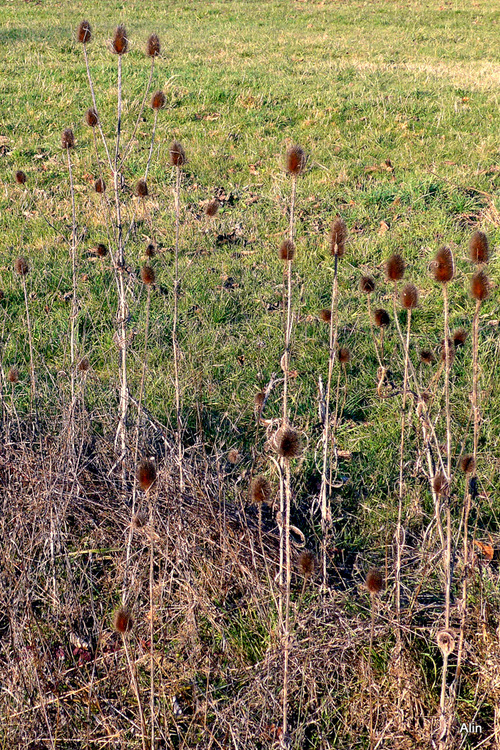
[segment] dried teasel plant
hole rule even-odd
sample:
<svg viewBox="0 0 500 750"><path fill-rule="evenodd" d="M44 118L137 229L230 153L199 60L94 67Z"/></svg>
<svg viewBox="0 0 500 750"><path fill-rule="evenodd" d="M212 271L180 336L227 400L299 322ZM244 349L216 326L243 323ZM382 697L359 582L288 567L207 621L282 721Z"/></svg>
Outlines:
<svg viewBox="0 0 500 750"><path fill-rule="evenodd" d="M370 745L370 750L374 750L375 742L373 720L373 675L372 658L374 635L376 615L376 600L383 588L383 577L379 569L371 568L368 573L365 580L365 586L370 594L371 614L369 654L370 652L369 669L370 678L369 693L369 723Z"/></svg>
<svg viewBox="0 0 500 750"><path fill-rule="evenodd" d="M131 658L128 642L128 638L133 628L134 622L130 611L126 606L122 606L113 614L113 628L121 637L123 646L125 653L131 681L137 702L141 729L142 750L147 750L148 745L146 740L147 732L146 724L140 694L136 670Z"/></svg>
<svg viewBox="0 0 500 750"><path fill-rule="evenodd" d="M472 262L478 264L484 264L488 262L489 258L489 244L487 236L484 232L477 230L471 235L469 243L469 254Z"/></svg>

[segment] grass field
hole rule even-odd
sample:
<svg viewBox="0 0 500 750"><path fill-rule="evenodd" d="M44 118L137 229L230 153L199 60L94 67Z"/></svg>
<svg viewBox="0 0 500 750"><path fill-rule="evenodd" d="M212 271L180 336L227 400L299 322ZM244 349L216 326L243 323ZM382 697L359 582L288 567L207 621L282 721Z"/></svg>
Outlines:
<svg viewBox="0 0 500 750"><path fill-rule="evenodd" d="M499 99L500 93L499 2L324 2L247 1L76 4L4 1L0 20L0 67L3 82L0 127L0 359L5 406L1 466L3 503L0 601L1 747L142 747L136 693L110 619L129 575L128 602L134 612L133 655L146 708L148 704L151 641L155 643L157 747L268 748L279 739L281 654L274 603L259 543L257 511L248 501L248 483L257 470L272 476L263 427L255 425L254 398L279 371L283 348L283 266L277 251L288 229L291 180L285 169L286 148L298 142L308 156L306 171L298 180L289 411L306 447L294 470L292 520L316 555L320 548L319 520L310 510L319 493L322 430L318 417L318 378L328 376L329 330L318 313L329 306L334 267L327 234L337 213L345 220L350 238L339 266L339 344L352 352L348 367L333 370L338 416L328 597L323 599L317 574L307 585L294 573L290 731L292 748L369 748L369 680L376 683L376 735L384 748L430 748L439 709L442 657L434 638L443 625L441 554L418 417L410 408L405 458L403 590L405 687L394 668L394 534L397 518L403 355L394 323L384 334L389 397L377 394L377 361L365 300L358 287L361 274L372 273L377 282L371 305L392 311L392 286L385 281L384 262L395 252L407 260L405 279L418 285L421 303L412 316L411 356L423 390L439 368L444 299L430 272L437 247L447 243L455 255L456 273L450 288L450 331L463 326L469 334L451 366L452 464L472 448L472 365L469 238L475 228L487 232L493 252L488 270L494 289L480 310L479 343L482 423L478 449L478 494L468 524L475 546L462 681L447 747L496 747L500 741L498 698L500 596L498 588L500 438L498 256L500 229ZM130 138L150 66L143 52L148 34L157 32L163 45L151 88L165 90L167 105L160 113L145 202L133 197L134 185L144 172L154 114L146 106L123 177L124 224L132 226L124 254L130 270L129 381L131 395L138 399L145 345L146 293L139 279L148 243L156 244L144 400L150 420L139 438L139 454L154 457L159 467L154 528L134 534L132 575L125 560L134 469L130 447L128 491L117 480L113 441L118 410L117 291L110 258L98 258L92 250L109 236L94 185L97 169L84 112L92 104L77 26L84 17L91 21L94 38L87 48L104 130L112 138L116 123L117 57L108 50L117 23L127 25L131 50L123 59L123 143ZM79 430L82 452L79 479L65 475L63 447L70 390L70 322L72 293L70 185L60 132L73 128L77 146L72 152L78 231L77 356L90 358ZM154 426L165 425L168 445L176 426L172 341L175 217L170 142L180 139L188 157L181 186L179 335L182 408L189 494L180 498L170 457ZM456 566L450 626L459 632L465 478L457 475L450 500ZM30 409L30 365L24 291L13 264L21 254L31 266L26 279L37 383L37 420ZM385 571L374 645L370 647L370 599L362 585L372 566ZM433 384L432 421L440 442L445 440L443 377ZM265 508L263 520L270 565L276 565L275 513ZM266 405L266 419L281 417L281 387L274 388ZM437 361L430 367L419 362L420 349L432 349ZM204 206L216 195L221 203L216 217L207 217ZM481 725L482 734L458 731L462 722ZM6 372L17 366L20 382L11 387ZM171 697L178 695L185 713L176 717ZM13 179L19 168L28 176L24 186ZM130 441L137 411L130 408ZM156 606L148 587L154 577Z"/></svg>

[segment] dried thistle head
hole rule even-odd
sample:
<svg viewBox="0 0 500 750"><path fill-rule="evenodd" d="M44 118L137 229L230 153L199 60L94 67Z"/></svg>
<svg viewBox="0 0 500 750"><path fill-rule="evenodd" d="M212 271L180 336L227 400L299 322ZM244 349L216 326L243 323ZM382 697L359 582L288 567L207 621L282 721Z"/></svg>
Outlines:
<svg viewBox="0 0 500 750"><path fill-rule="evenodd" d="M467 330L463 328L457 328L453 333L453 344L455 349L461 346L463 346L467 338L468 334Z"/></svg>
<svg viewBox="0 0 500 750"><path fill-rule="evenodd" d="M363 275L360 280L359 285L360 291L364 293L369 295L374 291L376 284L375 279L368 275Z"/></svg>
<svg viewBox="0 0 500 750"><path fill-rule="evenodd" d="M291 459L300 456L301 450L300 438L298 432L290 426L284 426L277 431L276 438L276 446L278 455L286 459Z"/></svg>
<svg viewBox="0 0 500 750"><path fill-rule="evenodd" d="M170 158L170 165L181 168L187 161L185 152L180 142L176 140L174 140L171 145L169 150Z"/></svg>
<svg viewBox="0 0 500 750"><path fill-rule="evenodd" d="M377 308L373 313L374 319L375 324L379 327L383 328L389 326L390 322L390 317L388 313L385 309L381 308Z"/></svg>
<svg viewBox="0 0 500 750"><path fill-rule="evenodd" d="M94 186L95 192L99 194L103 194L106 190L106 184L104 180L104 179L100 177L96 179Z"/></svg>
<svg viewBox="0 0 500 750"><path fill-rule="evenodd" d="M149 57L155 57L160 55L161 49L160 41L158 36L155 32L149 36L146 48L146 52Z"/></svg>
<svg viewBox="0 0 500 750"><path fill-rule="evenodd" d="M414 284L408 283L403 288L401 292L401 303L404 308L408 310L417 308L418 302L418 292L417 288Z"/></svg>
<svg viewBox="0 0 500 750"><path fill-rule="evenodd" d="M155 283L155 272L152 267L148 265L144 265L141 269L141 279L145 285L151 285Z"/></svg>
<svg viewBox="0 0 500 750"><path fill-rule="evenodd" d="M214 199L208 203L205 208L205 214L210 217L212 217L216 215L218 211L220 205L218 199Z"/></svg>
<svg viewBox="0 0 500 750"><path fill-rule="evenodd" d="M453 278L454 272L454 266L453 255L450 248L446 246L442 246L436 254L434 262L434 277L437 282L444 284L449 282Z"/></svg>
<svg viewBox="0 0 500 750"><path fill-rule="evenodd" d="M105 257L108 253L108 249L106 245L102 243L98 243L96 247L96 252L99 257Z"/></svg>
<svg viewBox="0 0 500 750"><path fill-rule="evenodd" d="M15 262L15 270L18 275L22 276L26 276L29 271L29 266L26 258L22 257L18 257Z"/></svg>
<svg viewBox="0 0 500 750"><path fill-rule="evenodd" d="M253 478L250 487L250 495L252 502L258 505L269 502L271 497L271 486L268 480L264 476L260 475Z"/></svg>
<svg viewBox="0 0 500 750"><path fill-rule="evenodd" d="M151 101L151 109L156 110L162 109L165 105L166 101L165 94L160 89L153 94Z"/></svg>
<svg viewBox="0 0 500 750"><path fill-rule="evenodd" d="M142 179L139 179L136 185L136 195L139 197L147 197L148 195L148 188L146 180Z"/></svg>
<svg viewBox="0 0 500 750"><path fill-rule="evenodd" d="M306 157L305 153L301 147L297 145L293 145L288 150L286 154L286 169L288 173L295 176L299 176L304 172L306 164Z"/></svg>
<svg viewBox="0 0 500 750"><path fill-rule="evenodd" d="M471 236L469 244L469 252L471 261L478 264L487 263L489 256L489 245L487 236L484 232L477 230Z"/></svg>
<svg viewBox="0 0 500 750"><path fill-rule="evenodd" d="M285 239L282 243L279 250L279 257L281 260L290 261L295 257L295 246L294 242L290 239Z"/></svg>
<svg viewBox="0 0 500 750"><path fill-rule="evenodd" d="M338 354L338 359L340 363L344 365L350 362L351 357L349 348L343 347L339 349Z"/></svg>
<svg viewBox="0 0 500 750"><path fill-rule="evenodd" d="M445 476L441 471L434 476L433 482L433 486L434 492L438 495L446 495L448 492L449 486Z"/></svg>
<svg viewBox="0 0 500 750"><path fill-rule="evenodd" d="M120 607L115 613L113 619L113 626L116 632L123 635L131 631L133 626L133 620L130 611L124 607Z"/></svg>
<svg viewBox="0 0 500 750"><path fill-rule="evenodd" d="M145 253L146 257L151 258L153 258L156 254L155 244L149 243L145 249Z"/></svg>
<svg viewBox="0 0 500 750"><path fill-rule="evenodd" d="M238 462L240 458L240 454L238 450L236 449L230 449L228 453L228 461L233 465L234 465Z"/></svg>
<svg viewBox="0 0 500 750"><path fill-rule="evenodd" d="M61 144L63 149L67 149L74 148L75 142L74 134L71 128L67 128L63 130L61 137Z"/></svg>
<svg viewBox="0 0 500 750"><path fill-rule="evenodd" d="M388 280L395 281L402 279L405 271L406 266L405 262L403 258L400 254L394 253L396 254L392 254L386 263L386 275Z"/></svg>
<svg viewBox="0 0 500 750"><path fill-rule="evenodd" d="M340 258L344 255L347 236L347 228L344 220L340 217L336 217L332 225L330 232L330 247L331 255L336 256Z"/></svg>
<svg viewBox="0 0 500 750"><path fill-rule="evenodd" d="M87 125L92 128L96 127L98 123L98 117L97 113L94 108L90 108L86 111L85 116L85 120Z"/></svg>
<svg viewBox="0 0 500 750"><path fill-rule="evenodd" d="M370 569L366 577L365 584L368 590L372 596L379 594L383 587L383 577L381 573L378 569Z"/></svg>
<svg viewBox="0 0 500 750"><path fill-rule="evenodd" d="M484 301L489 296L490 290L490 282L488 276L482 271L478 271L472 276L470 289L471 295L476 301Z"/></svg>
<svg viewBox="0 0 500 750"><path fill-rule="evenodd" d="M157 476L156 469L153 463L147 459L142 459L137 469L136 477L140 487L143 491L147 491L155 481Z"/></svg>
<svg viewBox="0 0 500 750"><path fill-rule="evenodd" d="M126 30L125 25L121 24L116 28L114 37L112 43L112 51L120 56L128 52L128 39Z"/></svg>
<svg viewBox="0 0 500 750"><path fill-rule="evenodd" d="M330 324L332 316L331 313L331 309L330 309L325 308L321 310L319 314L322 321L328 324Z"/></svg>
<svg viewBox="0 0 500 750"><path fill-rule="evenodd" d="M426 349L422 349L420 352L420 361L426 364L431 364L435 361L435 357L432 351Z"/></svg>
<svg viewBox="0 0 500 750"><path fill-rule="evenodd" d="M7 377L8 381L12 384L14 384L18 383L19 379L19 371L17 367L13 366L8 370Z"/></svg>
<svg viewBox="0 0 500 750"><path fill-rule="evenodd" d="M26 174L21 170L17 170L15 173L15 179L18 184L23 185L26 183L27 179Z"/></svg>
<svg viewBox="0 0 500 750"><path fill-rule="evenodd" d="M462 472L466 474L469 473L473 473L475 469L475 461L473 456L469 454L462 456L460 462L460 467Z"/></svg>
<svg viewBox="0 0 500 750"><path fill-rule="evenodd" d="M80 360L80 361L78 365L78 371L82 373L86 373L89 369L90 367L90 363L89 358L85 357Z"/></svg>
<svg viewBox="0 0 500 750"><path fill-rule="evenodd" d="M83 20L78 27L77 38L80 43L86 44L91 41L92 33L91 26L89 22L85 20Z"/></svg>
<svg viewBox="0 0 500 750"><path fill-rule="evenodd" d="M313 576L315 570L316 562L315 555L311 551L305 550L298 555L297 561L297 566L300 573L303 577L307 579Z"/></svg>
<svg viewBox="0 0 500 750"><path fill-rule="evenodd" d="M436 638L436 642L443 656L449 656L453 651L455 647L455 637L454 633L450 630L443 630L438 632Z"/></svg>

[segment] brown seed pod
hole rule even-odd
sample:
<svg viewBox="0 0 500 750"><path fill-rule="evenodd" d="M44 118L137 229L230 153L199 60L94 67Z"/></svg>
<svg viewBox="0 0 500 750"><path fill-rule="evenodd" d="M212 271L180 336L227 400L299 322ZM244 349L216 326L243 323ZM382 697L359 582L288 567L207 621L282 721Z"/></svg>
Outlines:
<svg viewBox="0 0 500 750"><path fill-rule="evenodd" d="M341 217L337 217L333 223L330 232L330 250L332 255L340 258L344 255L347 236L347 228L345 222Z"/></svg>
<svg viewBox="0 0 500 750"><path fill-rule="evenodd" d="M136 195L139 197L147 197L149 193L148 192L148 187L146 181L147 180L141 179L137 181L136 190Z"/></svg>
<svg viewBox="0 0 500 750"><path fill-rule="evenodd" d="M295 458L299 456L301 452L301 448L299 436L296 430L289 426L287 426L279 429L276 436L276 446L279 457L280 456L287 459Z"/></svg>
<svg viewBox="0 0 500 750"><path fill-rule="evenodd" d="M86 44L91 41L92 33L91 26L88 21L84 20L79 25L77 34L77 38L80 43Z"/></svg>
<svg viewBox="0 0 500 750"><path fill-rule="evenodd" d="M306 157L305 153L301 147L296 144L288 149L286 156L286 169L288 173L295 176L299 176L304 172L306 164Z"/></svg>
<svg viewBox="0 0 500 750"><path fill-rule="evenodd" d="M435 361L435 357L432 351L430 350L424 349L420 351L420 356L421 362L425 363L426 364L431 364Z"/></svg>
<svg viewBox="0 0 500 750"><path fill-rule="evenodd" d="M438 495L447 495L449 487L446 478L442 472L438 472L434 477L433 482L433 486L434 492Z"/></svg>
<svg viewBox="0 0 500 750"><path fill-rule="evenodd" d="M149 258L153 258L156 254L156 252L155 245L151 243L149 244L148 244L145 250L145 256Z"/></svg>
<svg viewBox="0 0 500 750"><path fill-rule="evenodd" d="M314 574L316 563L315 555L311 551L305 550L299 554L297 561L297 566L300 573L306 579L310 578Z"/></svg>
<svg viewBox="0 0 500 750"><path fill-rule="evenodd" d="M280 247L279 252L279 257L281 260L290 261L295 257L295 245L293 241L289 239L283 241Z"/></svg>
<svg viewBox="0 0 500 750"><path fill-rule="evenodd" d="M401 292L401 303L404 308L408 310L417 308L418 302L418 292L417 288L414 284L408 283L403 288Z"/></svg>
<svg viewBox="0 0 500 750"><path fill-rule="evenodd" d="M239 451L236 449L231 449L228 453L228 462L234 465L239 462L240 456Z"/></svg>
<svg viewBox="0 0 500 750"><path fill-rule="evenodd" d="M71 128L66 128L62 133L61 140L61 144L63 149L67 149L74 148L75 144L74 134Z"/></svg>
<svg viewBox="0 0 500 750"><path fill-rule="evenodd" d="M331 320L331 309L326 308L321 310L319 314L322 321L328 324L330 324Z"/></svg>
<svg viewBox="0 0 500 750"><path fill-rule="evenodd" d="M477 230L471 236L469 244L469 252L471 261L478 264L487 263L489 256L489 245L487 236L484 232Z"/></svg>
<svg viewBox="0 0 500 750"><path fill-rule="evenodd" d="M92 128L96 127L98 123L98 116L94 108L89 108L86 112L85 116L85 120L87 125Z"/></svg>
<svg viewBox="0 0 500 750"><path fill-rule="evenodd" d="M160 89L153 94L151 102L151 108L154 110L158 110L164 108L166 101L165 94Z"/></svg>
<svg viewBox="0 0 500 750"><path fill-rule="evenodd" d="M448 354L449 360L450 366L454 360L455 356L455 348L452 339L448 337ZM441 359L444 363L446 360L446 356L445 341L444 338L441 342Z"/></svg>
<svg viewBox="0 0 500 750"><path fill-rule="evenodd" d="M258 505L264 503L268 503L271 497L271 486L268 480L264 476L260 475L253 478L250 487L250 494L252 502Z"/></svg>
<svg viewBox="0 0 500 750"><path fill-rule="evenodd" d="M361 277L359 284L360 291L366 294L370 294L374 291L376 284L374 278L368 275L365 275Z"/></svg>
<svg viewBox="0 0 500 750"><path fill-rule="evenodd" d="M108 254L108 250L107 246L101 243L99 243L96 247L96 252L99 257L104 257Z"/></svg>
<svg viewBox="0 0 500 750"><path fill-rule="evenodd" d="M122 607L115 612L113 620L113 626L115 631L123 635L131 631L133 626L133 620L130 612L126 607Z"/></svg>
<svg viewBox="0 0 500 750"><path fill-rule="evenodd" d="M151 57L155 57L160 55L161 49L160 41L157 34L154 33L149 36L147 43L146 50L147 55Z"/></svg>
<svg viewBox="0 0 500 750"><path fill-rule="evenodd" d="M461 346L463 346L467 338L468 334L467 330L463 328L457 328L453 333L453 344L455 349Z"/></svg>
<svg viewBox="0 0 500 750"><path fill-rule="evenodd" d="M155 272L152 267L148 265L144 265L141 270L141 278L144 284L151 285L155 283Z"/></svg>
<svg viewBox="0 0 500 750"><path fill-rule="evenodd" d="M18 275L23 276L27 275L29 271L28 261L23 257L18 257L15 262L15 270Z"/></svg>
<svg viewBox="0 0 500 750"><path fill-rule="evenodd" d="M473 473L475 469L475 461L473 455L468 454L461 457L460 464L461 471L467 474L468 473Z"/></svg>
<svg viewBox="0 0 500 750"><path fill-rule="evenodd" d="M84 373L88 371L90 367L90 363L89 358L85 357L80 360L80 361L78 365L78 371Z"/></svg>
<svg viewBox="0 0 500 750"><path fill-rule="evenodd" d="M103 194L104 193L106 189L106 185L105 181L101 178L97 178L94 185L95 192L99 194Z"/></svg>
<svg viewBox="0 0 500 750"><path fill-rule="evenodd" d="M179 141L176 140L171 143L169 154L170 152L170 165L178 167L182 167L187 161L185 152L182 145Z"/></svg>
<svg viewBox="0 0 500 750"><path fill-rule="evenodd" d="M219 203L218 199L214 199L207 204L205 208L205 214L210 217L212 217L216 215L218 211L219 207Z"/></svg>
<svg viewBox="0 0 500 750"><path fill-rule="evenodd" d="M349 363L351 358L350 351L349 349L344 347L345 348L340 348L338 352L338 359L341 364L345 364Z"/></svg>
<svg viewBox="0 0 500 750"><path fill-rule="evenodd" d="M449 247L443 246L438 251L435 257L434 264L434 277L437 282L442 284L447 283L453 278L454 272L454 264L452 252Z"/></svg>
<svg viewBox="0 0 500 750"><path fill-rule="evenodd" d="M19 379L19 372L17 367L11 367L8 372L7 374L7 378L10 383L14 384L18 383Z"/></svg>
<svg viewBox="0 0 500 750"><path fill-rule="evenodd" d="M155 466L149 459L143 459L139 464L136 475L137 480L140 487L143 491L147 491L155 481L157 475Z"/></svg>
<svg viewBox="0 0 500 750"><path fill-rule="evenodd" d="M367 588L371 595L376 595L382 590L383 586L383 577L380 571L376 569L371 569L368 573L366 577L365 583Z"/></svg>
<svg viewBox="0 0 500 750"><path fill-rule="evenodd" d="M18 184L23 185L26 183L27 179L26 174L21 170L17 170L15 174L15 179Z"/></svg>
<svg viewBox="0 0 500 750"><path fill-rule="evenodd" d="M374 319L375 324L379 327L387 327L390 323L390 317L388 313L385 309L381 308L377 308L373 313Z"/></svg>
<svg viewBox="0 0 500 750"><path fill-rule="evenodd" d="M120 24L116 29L114 37L112 42L112 46L113 52L119 55L122 55L128 52L128 41L126 29L124 25Z"/></svg>
<svg viewBox="0 0 500 750"><path fill-rule="evenodd" d="M257 414L260 414L264 405L265 398L265 394L264 391L260 391L262 392L257 393L254 398L254 407Z"/></svg>
<svg viewBox="0 0 500 750"><path fill-rule="evenodd" d="M449 656L453 651L455 647L455 637L454 633L450 630L443 630L438 632L436 638L436 642L443 656Z"/></svg>
<svg viewBox="0 0 500 750"><path fill-rule="evenodd" d="M472 276L470 291L473 298L478 301L484 301L489 296L490 290L490 282L488 276L482 271L478 271Z"/></svg>
<svg viewBox="0 0 500 750"><path fill-rule="evenodd" d="M388 280L395 281L402 279L405 271L406 265L404 260L401 255L396 253L397 254L392 254L386 263L386 275Z"/></svg>

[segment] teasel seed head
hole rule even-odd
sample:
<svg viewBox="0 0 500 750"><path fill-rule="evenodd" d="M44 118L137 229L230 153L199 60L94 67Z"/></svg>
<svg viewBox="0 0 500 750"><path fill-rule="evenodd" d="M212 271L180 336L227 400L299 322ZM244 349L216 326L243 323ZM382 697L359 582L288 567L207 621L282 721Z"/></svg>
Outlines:
<svg viewBox="0 0 500 750"><path fill-rule="evenodd" d="M27 260L23 257L18 257L15 262L15 270L18 275L22 276L26 276L29 271L29 266Z"/></svg>
<svg viewBox="0 0 500 750"><path fill-rule="evenodd" d="M15 174L15 179L18 184L23 185L26 183L27 179L26 174L21 170L17 170Z"/></svg>
<svg viewBox="0 0 500 750"><path fill-rule="evenodd" d="M436 638L436 642L443 656L449 656L453 651L455 647L455 638L454 633L450 630L443 630L438 632Z"/></svg>
<svg viewBox="0 0 500 750"><path fill-rule="evenodd" d="M155 283L155 272L152 267L148 265L144 265L141 270L141 279L145 285L151 285Z"/></svg>
<svg viewBox="0 0 500 750"><path fill-rule="evenodd" d="M12 384L14 384L18 383L19 379L19 372L17 367L11 367L8 372L7 377L8 381Z"/></svg>
<svg viewBox="0 0 500 750"><path fill-rule="evenodd" d="M418 292L417 288L414 284L408 283L403 288L401 294L401 303L404 308L408 310L415 309L418 305Z"/></svg>
<svg viewBox="0 0 500 750"><path fill-rule="evenodd" d="M438 251L435 257L434 264L434 277L437 282L444 284L449 282L453 278L454 272L454 266L453 255L450 248L446 246L442 246Z"/></svg>
<svg viewBox="0 0 500 750"><path fill-rule="evenodd" d="M460 463L460 467L463 473L467 474L468 473L473 473L475 469L475 461L473 455L468 454L461 457Z"/></svg>
<svg viewBox="0 0 500 750"><path fill-rule="evenodd" d="M143 491L147 491L152 486L156 479L157 475L155 466L149 459L143 459L139 464L136 475L139 486Z"/></svg>
<svg viewBox="0 0 500 750"><path fill-rule="evenodd" d="M234 465L238 462L240 458L240 454L238 450L236 449L230 449L228 453L228 461L233 465Z"/></svg>
<svg viewBox="0 0 500 750"><path fill-rule="evenodd" d="M340 363L344 365L350 362L351 357L349 348L343 347L339 349L338 354L338 359Z"/></svg>
<svg viewBox="0 0 500 750"><path fill-rule="evenodd" d="M438 472L434 477L433 482L433 486L434 492L438 495L447 495L449 487L446 478L442 472Z"/></svg>
<svg viewBox="0 0 500 750"><path fill-rule="evenodd" d="M125 25L121 24L116 28L114 37L112 42L112 46L113 52L121 56L122 55L128 52L128 40Z"/></svg>
<svg viewBox="0 0 500 750"><path fill-rule="evenodd" d="M286 168L288 173L295 176L299 176L304 172L306 164L306 157L305 153L301 147L297 145L293 145L288 150L286 156Z"/></svg>
<svg viewBox="0 0 500 750"><path fill-rule="evenodd" d="M403 258L400 254L394 253L396 254L392 254L386 263L386 275L388 280L393 281L397 281L403 278L406 266L405 262Z"/></svg>
<svg viewBox="0 0 500 750"><path fill-rule="evenodd" d="M376 283L374 278L368 275L365 275L361 277L359 284L360 291L368 295L372 293L375 289Z"/></svg>
<svg viewBox="0 0 500 750"><path fill-rule="evenodd" d="M333 222L330 233L330 247L331 255L336 256L340 258L344 255L347 236L347 228L345 222L341 217L337 217Z"/></svg>
<svg viewBox="0 0 500 750"><path fill-rule="evenodd" d="M463 328L457 328L453 333L453 344L455 349L461 346L463 346L467 338L468 334L467 330Z"/></svg>
<svg viewBox="0 0 500 750"><path fill-rule="evenodd" d="M153 258L156 254L155 244L149 243L145 249L145 253L146 257L151 258Z"/></svg>
<svg viewBox="0 0 500 750"><path fill-rule="evenodd" d="M426 349L422 349L420 352L420 356L421 362L425 363L426 364L431 364L435 361L435 357L432 351Z"/></svg>
<svg viewBox="0 0 500 750"><path fill-rule="evenodd" d="M87 125L92 128L96 127L98 123L98 117L97 113L94 108L89 108L86 112L85 116L85 120Z"/></svg>
<svg viewBox="0 0 500 750"><path fill-rule="evenodd" d="M365 583L368 590L372 596L379 594L383 587L383 577L380 571L376 569L371 569L368 573L366 577Z"/></svg>
<svg viewBox="0 0 500 750"><path fill-rule="evenodd" d="M166 101L165 95L163 91L159 90L153 94L151 102L151 108L154 110L158 110L164 108Z"/></svg>
<svg viewBox="0 0 500 750"><path fill-rule="evenodd" d="M260 414L264 405L265 397L265 391L261 391L255 395L254 400L254 407L257 414Z"/></svg>
<svg viewBox="0 0 500 750"><path fill-rule="evenodd" d="M325 308L321 310L319 314L322 321L328 324L330 324L331 320L331 309Z"/></svg>
<svg viewBox="0 0 500 750"><path fill-rule="evenodd" d="M279 429L276 436L276 443L278 455L286 459L291 459L300 456L301 450L301 446L298 432L290 426L286 426Z"/></svg>
<svg viewBox="0 0 500 750"><path fill-rule="evenodd" d="M116 632L123 635L131 631L133 626L133 620L130 612L126 607L121 607L115 612L113 620L113 625Z"/></svg>
<svg viewBox="0 0 500 750"><path fill-rule="evenodd" d="M105 257L108 253L108 249L106 245L102 243L98 243L96 247L96 251L98 256L101 257Z"/></svg>
<svg viewBox="0 0 500 750"><path fill-rule="evenodd" d="M86 44L91 41L92 33L91 26L88 21L84 20L80 24L78 28L77 38L80 43Z"/></svg>
<svg viewBox="0 0 500 750"><path fill-rule="evenodd" d="M455 348L452 339L448 337L448 351L450 365L452 363L455 357ZM441 359L444 363L446 359L445 339L443 339L441 342Z"/></svg>
<svg viewBox="0 0 500 750"><path fill-rule="evenodd" d="M178 167L182 167L187 161L185 152L183 147L179 141L176 140L171 143L169 154L170 152L170 165Z"/></svg>
<svg viewBox="0 0 500 750"><path fill-rule="evenodd" d="M269 502L271 497L271 486L268 480L264 476L260 475L253 478L250 487L250 495L252 502L258 505Z"/></svg>
<svg viewBox="0 0 500 750"><path fill-rule="evenodd" d="M147 197L149 193L148 192L148 188L146 180L142 179L139 179L136 186L136 193L138 197Z"/></svg>
<svg viewBox="0 0 500 750"><path fill-rule="evenodd" d="M147 513L143 510L138 510L134 515L132 519L132 527L136 529L140 529L147 525L148 517Z"/></svg>
<svg viewBox="0 0 500 750"><path fill-rule="evenodd" d="M473 298L478 301L484 301L489 296L490 290L490 282L488 276L482 271L478 271L472 276L470 291Z"/></svg>
<svg viewBox="0 0 500 750"><path fill-rule="evenodd" d="M469 252L471 261L478 264L488 263L489 254L489 245L487 236L484 232L477 230L471 236L469 244Z"/></svg>
<svg viewBox="0 0 500 750"><path fill-rule="evenodd" d="M80 361L78 365L78 371L82 373L84 373L88 371L90 367L90 363L89 358L85 357L80 360Z"/></svg>
<svg viewBox="0 0 500 750"><path fill-rule="evenodd" d="M300 553L298 557L297 562L298 569L300 573L304 578L308 579L313 576L315 569L316 565L316 561L315 556L311 551L305 550Z"/></svg>
<svg viewBox="0 0 500 750"><path fill-rule="evenodd" d="M106 184L104 180L104 179L100 177L96 179L94 186L95 192L99 194L103 194L106 190Z"/></svg>
<svg viewBox="0 0 500 750"><path fill-rule="evenodd" d="M385 309L381 308L377 308L373 313L374 319L375 324L379 327L383 328L389 326L390 322L390 317L388 313Z"/></svg>
<svg viewBox="0 0 500 750"><path fill-rule="evenodd" d="M290 239L285 239L282 243L279 250L279 256L281 260L287 261L291 261L295 256L295 246L294 242Z"/></svg>
<svg viewBox="0 0 500 750"><path fill-rule="evenodd" d="M155 32L149 36L147 43L146 52L149 57L155 57L160 55L161 49L160 41L158 36Z"/></svg>
<svg viewBox="0 0 500 750"><path fill-rule="evenodd" d="M205 208L205 214L210 217L212 217L216 215L218 211L220 205L218 199L214 199L208 203Z"/></svg>
<svg viewBox="0 0 500 750"><path fill-rule="evenodd" d="M75 144L74 134L71 128L66 128L62 133L61 140L61 144L63 149L67 149L74 148Z"/></svg>

